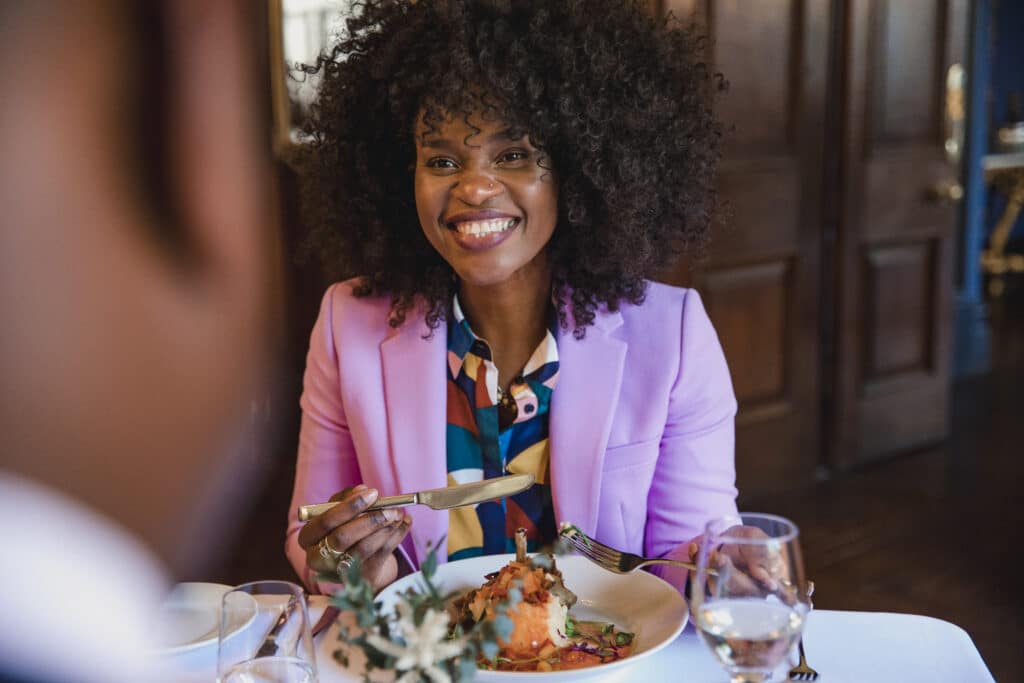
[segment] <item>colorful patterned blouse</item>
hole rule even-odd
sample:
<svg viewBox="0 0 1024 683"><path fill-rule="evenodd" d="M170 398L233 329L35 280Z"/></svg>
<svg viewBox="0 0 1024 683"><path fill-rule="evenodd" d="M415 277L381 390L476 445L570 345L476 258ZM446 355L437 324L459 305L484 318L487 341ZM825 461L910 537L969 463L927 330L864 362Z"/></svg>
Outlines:
<svg viewBox="0 0 1024 683"><path fill-rule="evenodd" d="M549 445L548 434L550 398L558 377L559 364L555 334L557 319L554 315L548 332L510 388L515 408L513 421L504 429L499 428L499 398L498 373L488 344L473 333L461 309L456 295L448 328L447 462L448 484L465 483L508 474L534 473L536 483L527 490L506 499L450 510L448 545L448 560L491 554L514 552L514 531L521 526L527 530L528 548L531 552L554 541L556 529L549 479Z"/></svg>

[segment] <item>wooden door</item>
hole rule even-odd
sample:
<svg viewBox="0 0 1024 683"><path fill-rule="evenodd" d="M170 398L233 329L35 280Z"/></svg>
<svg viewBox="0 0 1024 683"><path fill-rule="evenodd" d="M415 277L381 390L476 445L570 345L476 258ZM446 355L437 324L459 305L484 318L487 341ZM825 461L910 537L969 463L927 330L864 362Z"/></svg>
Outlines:
<svg viewBox="0 0 1024 683"><path fill-rule="evenodd" d="M933 442L947 436L951 360L953 261L956 206L931 199L932 189L956 178L944 152L944 98L947 67L964 59L968 0L847 0L844 13L843 80L841 107L844 133L840 223L837 238L835 290L837 294L835 410L831 416L833 464L841 468Z"/></svg>
<svg viewBox="0 0 1024 683"><path fill-rule="evenodd" d="M744 497L795 486L812 480L819 460L819 283L824 122L829 42L829 2L825 0L667 0L658 7L688 22L697 22L708 37L707 60L730 81L730 90L715 105L728 129L718 187L732 214L715 232L708 260L687 273L681 268L667 279L698 287L724 347L740 406L737 418L737 480Z"/></svg>

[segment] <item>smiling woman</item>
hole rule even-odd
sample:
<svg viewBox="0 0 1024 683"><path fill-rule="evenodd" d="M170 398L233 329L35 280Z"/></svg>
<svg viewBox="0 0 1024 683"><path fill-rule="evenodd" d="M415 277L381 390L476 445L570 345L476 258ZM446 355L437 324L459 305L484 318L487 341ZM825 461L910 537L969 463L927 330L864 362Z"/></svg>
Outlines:
<svg viewBox="0 0 1024 683"><path fill-rule="evenodd" d="M735 512L733 421L736 406L722 350L696 292L648 283L643 277L685 248L698 253L712 223L719 128L709 111L710 71L696 59L697 41L672 21L655 19L633 0L522 1L480 0L371 0L355 4L339 39L314 67L320 90L306 131L312 141L306 193L317 221L309 245L336 271L361 276L329 288L310 341L293 507L330 498L341 503L305 526L292 517L286 548L296 570L315 588L315 574L336 571L324 557L361 555L363 573L378 589L394 581L403 565L416 566L431 543L450 561L512 551L512 530L524 528L530 553L553 542L558 520L572 520L586 533L613 546L655 557L676 554L688 559L691 542L709 518ZM508 498L440 512L413 507L410 515L366 510L376 497L510 475L533 474L533 486ZM681 588L687 577L665 575Z"/></svg>

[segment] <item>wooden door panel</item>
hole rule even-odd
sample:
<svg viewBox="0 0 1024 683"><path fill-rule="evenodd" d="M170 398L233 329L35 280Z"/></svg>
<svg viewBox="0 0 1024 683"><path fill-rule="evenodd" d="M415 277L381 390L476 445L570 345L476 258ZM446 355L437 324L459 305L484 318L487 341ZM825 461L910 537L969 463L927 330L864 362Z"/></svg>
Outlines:
<svg viewBox="0 0 1024 683"><path fill-rule="evenodd" d="M953 206L932 202L927 191L939 181L957 177L945 155L943 132L945 70L954 62L962 62L967 3L959 0L850 0L845 17L847 43L844 55L843 125L845 130L843 204L838 240L838 304L833 463L841 468L926 444L946 436L951 353L952 255L956 216Z"/></svg>
<svg viewBox="0 0 1024 683"><path fill-rule="evenodd" d="M872 219L862 226L865 239L890 237L896 235L924 231L946 230L953 227L955 216L950 207L932 202L927 190L952 175L951 167L933 141L930 145L909 144L885 154L876 154L869 158L866 170L864 205L864 214Z"/></svg>
<svg viewBox="0 0 1024 683"><path fill-rule="evenodd" d="M880 143L904 144L915 139L932 143L941 129L941 115L936 107L941 105L943 79L941 74L944 45L942 39L944 2L933 0L890 0L874 3L871 8L869 43L870 67L872 75L872 92L868 101L872 112L872 130L868 138L873 146Z"/></svg>
<svg viewBox="0 0 1024 683"><path fill-rule="evenodd" d="M934 266L934 242L915 242L910 244L879 247L868 249L865 267L865 290L864 381L866 385L889 381L901 375L934 372L931 337L933 313L932 291Z"/></svg>

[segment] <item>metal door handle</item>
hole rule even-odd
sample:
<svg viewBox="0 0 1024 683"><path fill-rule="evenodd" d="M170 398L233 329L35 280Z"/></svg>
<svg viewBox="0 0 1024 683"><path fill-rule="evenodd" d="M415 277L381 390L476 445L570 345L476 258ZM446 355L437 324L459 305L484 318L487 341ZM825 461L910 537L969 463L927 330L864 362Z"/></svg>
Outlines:
<svg viewBox="0 0 1024 683"><path fill-rule="evenodd" d="M930 202L943 204L960 202L964 195L964 188L956 179L944 179L938 181L926 190L925 196Z"/></svg>

